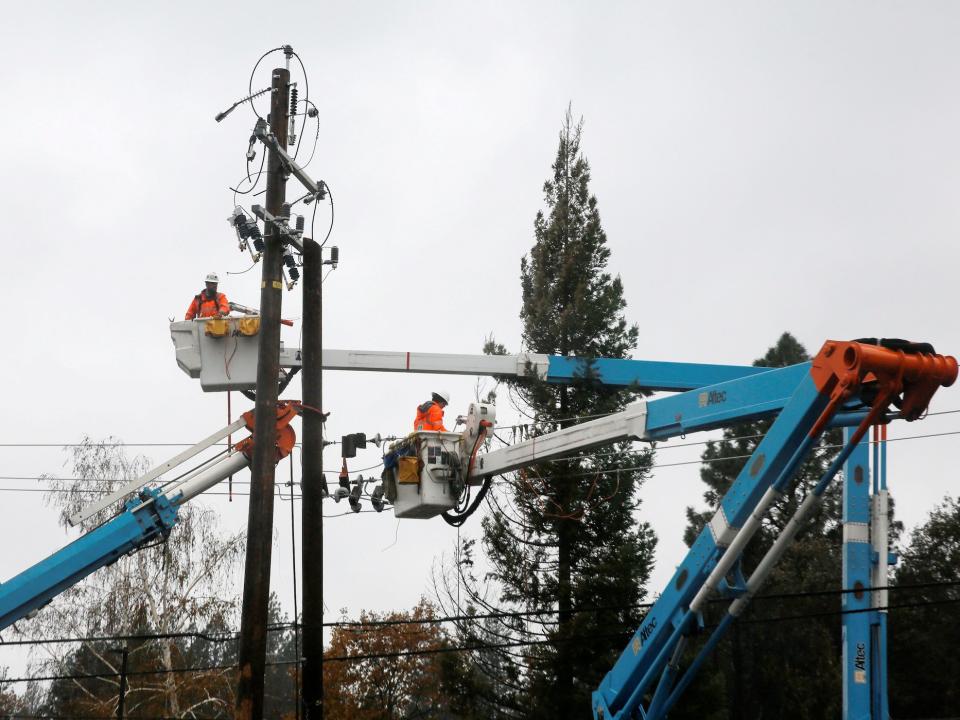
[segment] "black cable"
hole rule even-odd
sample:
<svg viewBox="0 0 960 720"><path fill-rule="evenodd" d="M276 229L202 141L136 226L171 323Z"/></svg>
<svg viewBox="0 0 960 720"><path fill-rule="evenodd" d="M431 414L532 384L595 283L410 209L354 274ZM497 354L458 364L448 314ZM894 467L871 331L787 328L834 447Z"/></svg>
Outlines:
<svg viewBox="0 0 960 720"><path fill-rule="evenodd" d="M45 682L64 680L101 679L118 677L122 674L118 671L113 672L93 673L13 678L5 678L0 683ZM214 665L193 667L150 670L126 671L127 676L139 676L173 674L199 672L207 672L223 670L234 670L240 667L235 664L228 665ZM269 661L264 664L270 666L283 666L295 664L295 661Z"/></svg>
<svg viewBox="0 0 960 720"><path fill-rule="evenodd" d="M594 475L598 472L623 472L663 468L697 464L701 465L747 459L753 455L743 455L706 459L700 459L670 463L659 463L649 466L633 466L625 468L614 468L607 470L602 470L595 469L581 473L564 475L569 478ZM960 431L950 431L948 432L923 434L898 438L888 438L884 443L958 435ZM15 481L46 481L59 478L49 478L45 476L0 476L0 481L6 480ZM11 492L15 491L32 492L68 492L53 489L33 488L0 488L0 492ZM7 444L8 447L74 447L82 445L38 444ZM139 443L130 445L139 446L189 446L185 443ZM818 449L832 449L842 447L838 444L821 445ZM379 467L384 463L378 464L354 471L361 472ZM330 469L323 472L337 473L340 469ZM100 481L100 479L78 479L82 480L93 480ZM581 459L590 459L589 454Z"/></svg>
<svg viewBox="0 0 960 720"><path fill-rule="evenodd" d="M41 476L0 476L0 481L50 481L59 480L71 482L122 482L124 479L108 478L61 478L53 476L39 475ZM351 472L361 473L367 471L373 470L382 466L382 461L373 465L351 470ZM339 468L335 469L325 469L321 472L335 474L340 472ZM247 481L235 481L239 484L251 484ZM190 473L202 466L202 464L195 467ZM226 450L219 452L218 455L222 455ZM296 447L299 448L301 444L297 443Z"/></svg>
<svg viewBox="0 0 960 720"><path fill-rule="evenodd" d="M305 169L309 166L313 159L318 145L320 130L320 121L319 110L315 104L307 98L305 102L313 106L317 113L316 118L316 128L314 141L310 156L303 164L301 167ZM307 113L304 113L306 118Z"/></svg>
<svg viewBox="0 0 960 720"><path fill-rule="evenodd" d="M320 248L324 247L331 235L334 223L334 200L332 192L329 186L325 181L321 181L327 192L329 199L331 214L330 222L327 233L322 243L320 243ZM315 231L314 227L318 201L315 200L315 206L311 221L311 237L315 239Z"/></svg>
<svg viewBox="0 0 960 720"><path fill-rule="evenodd" d="M561 643L632 637L636 633L632 630L606 634L576 635L567 637L502 643L484 643L468 646L449 646L429 649L401 651L389 653L375 653L339 656L325 656L325 662L344 662L379 659L391 659L405 657L460 652L471 652L540 645L556 645ZM781 622L829 616L860 614L865 612L884 611L960 603L960 597L943 600L908 603L872 608L854 609L802 614L772 618L764 618L738 621L748 623ZM717 625L708 625L705 629L714 629Z"/></svg>
<svg viewBox="0 0 960 720"><path fill-rule="evenodd" d="M238 639L239 633L235 631L219 633L207 633L199 631L184 631L180 632L128 634L70 637L58 637L43 639L15 640L4 641L0 639L0 648L7 646L23 646L51 644L132 641L145 641L169 639L197 639L212 642L228 642ZM272 623L267 626L267 632L285 631L293 628L293 623Z"/></svg>
<svg viewBox="0 0 960 720"><path fill-rule="evenodd" d="M283 393L296 374L300 371L301 367L299 366L294 366L288 371L283 379L279 382L278 391L278 395Z"/></svg>
<svg viewBox="0 0 960 720"><path fill-rule="evenodd" d="M252 96L253 93L252 88L252 81L259 64L269 55L275 52L284 50L284 46L280 46L267 51L262 55L260 57L255 64L251 72L248 84L248 95ZM261 115L257 111L251 96L249 103L254 114L257 119L261 119Z"/></svg>
<svg viewBox="0 0 960 720"><path fill-rule="evenodd" d="M784 616L778 616L767 618L758 618L738 619L738 621L747 624L760 624L778 622L784 622L805 619L810 619L857 614L869 612L876 612L917 608L927 606L936 606L949 604L960 603L960 597L935 600L921 601L876 607L870 607L816 612Z"/></svg>
<svg viewBox="0 0 960 720"><path fill-rule="evenodd" d="M66 489L35 488L0 488L0 492L48 493L67 494L73 491ZM203 497L214 496L222 496L227 497L231 494L226 492L207 491L203 493ZM110 494L109 490L88 490L87 492L103 495ZM242 497L249 496L251 493L243 493L235 492L234 495ZM303 496L297 495L295 498L299 501Z"/></svg>
<svg viewBox="0 0 960 720"><path fill-rule="evenodd" d="M103 716L63 715L29 715L18 712L11 712L11 714L5 715L3 717L10 720L103 720ZM142 716L137 713L137 720L181 720L181 718L162 716ZM2 686L2 680L0 680L0 686Z"/></svg>
<svg viewBox="0 0 960 720"><path fill-rule="evenodd" d="M290 503L291 525L291 557L293 577L293 593L294 615L293 625L294 635L294 644L296 665L294 667L294 686L295 720L300 720L300 685L299 670L300 654L298 621L299 617L297 594L298 594L297 579L296 546L295 518L294 509L294 481L293 452L290 456Z"/></svg>
<svg viewBox="0 0 960 720"><path fill-rule="evenodd" d="M492 483L493 476L489 476L485 478L481 487L473 501L463 512L454 512L446 511L441 514L444 521L449 525L457 528L462 527L469 517L473 515L488 492ZM469 462L467 470L467 477L471 473L476 455L480 445L486 436L487 426L484 426L478 434L473 447L470 452Z"/></svg>
<svg viewBox="0 0 960 720"><path fill-rule="evenodd" d="M239 182L236 182L237 188L228 185L228 189L232 190L234 194L233 201L234 206L236 206L236 196L249 194L255 190L258 184L263 171L264 166L267 153L264 151L261 158L261 164L256 176L253 181L249 189L245 190L238 190L239 186L246 180L248 180L249 176L241 178Z"/></svg>
<svg viewBox="0 0 960 720"><path fill-rule="evenodd" d="M565 477L572 478L594 475L598 472L627 472L648 469L652 471L661 468L698 464L702 465L746 459L752 455L741 455L708 459L700 459L670 463L658 463L651 466L635 466L605 470L594 469L586 472L566 475ZM889 438L884 442L892 442L958 435L960 431L951 431L947 432L923 434L898 438ZM0 476L0 481L8 480L13 481L47 481L61 478L51 478L44 476ZM0 488L0 492L69 492L64 490L36 488ZM5 446L24 447L74 447L82 445L38 444L28 444L18 445L8 444ZM139 443L130 445L141 446L189 446L185 443ZM353 472L362 472L382 466L381 462L375 465L358 469ZM830 449L842 447L838 444L821 445L818 449ZM338 473L340 469L329 469L322 472ZM83 481L100 481L100 479L81 479ZM591 456L583 456L584 460Z"/></svg>
<svg viewBox="0 0 960 720"><path fill-rule="evenodd" d="M935 582L855 588L843 588L758 595L753 597L752 601L782 600L884 591L892 592L911 591L941 587L953 587L960 586L960 581L939 581ZM324 627L359 628L417 624L431 624L469 620L556 614L560 611L552 608L525 611L449 616L423 620L344 621L324 623ZM600 606L574 608L569 611L574 614L582 613L644 609L650 609L655 603L650 602L626 606L622 605ZM715 597L707 601L714 604L731 602L731 598Z"/></svg>
<svg viewBox="0 0 960 720"><path fill-rule="evenodd" d="M166 639L188 638L199 639L211 642L228 642L238 639L238 633L209 634L197 631L171 633L112 635L4 641L0 646L20 646L88 642L142 641ZM532 615L558 614L560 610L550 608L527 611L446 616L434 618L363 621L339 621L323 623L323 627L334 627L348 630L408 625L427 625L458 621L524 617ZM753 601L793 599L884 591L895 592L959 586L960 581L939 581L923 583L808 591L802 591L754 596ZM851 614L889 609L901 609L960 602L959 597L946 600L920 601L883 606L851 609L754 619L750 622L768 622L799 619L824 615ZM628 606L621 605L575 608L569 611L574 614L586 612L619 611L630 609L649 609L656 603L641 603ZM268 626L268 632L284 631L292 629L298 632L301 626L297 623L276 623ZM728 603L732 598L710 598L709 603Z"/></svg>
<svg viewBox="0 0 960 720"><path fill-rule="evenodd" d="M258 264L254 261L246 270L240 271L226 271L226 275L238 275L245 274L254 268Z"/></svg>
<svg viewBox="0 0 960 720"><path fill-rule="evenodd" d="M554 645L566 642L591 641L634 636L635 630L608 634L577 636L505 643L484 643L468 646L450 646L419 650L411 650L388 653L375 653L325 657L324 660L330 662L396 658L458 652L470 652L512 647L521 647L547 644ZM847 615L953 604L960 603L960 597L941 600L907 603L877 607L850 609L767 618L750 619L741 622L754 623L780 622L828 616ZM43 682L62 680L99 679L119 676L120 672L97 673L14 678L3 678L0 683ZM238 665L212 665L208 666L141 671L128 671L127 676L151 675L236 669ZM268 661L265 665L272 666L297 665L298 661Z"/></svg>
<svg viewBox="0 0 960 720"><path fill-rule="evenodd" d="M94 443L98 446L109 447L191 447L196 443L181 442L177 443L167 442L111 442L109 443ZM16 443L0 442L0 448L12 448L51 447L61 448L84 447L90 443L55 443L51 442L41 443ZM732 441L762 437L762 434L755 434L719 439L693 442L673 445L664 445L654 448L658 451L683 447L701 445L711 442ZM929 435L909 436L902 438L888 438L886 442L892 442L901 440L923 438L943 434L960 434L960 430L956 433L941 433ZM960 409L928 413L926 417L940 415L960 413ZM520 426L498 426L499 430L504 430ZM585 455L580 457L589 458L597 455ZM875 443L871 439L870 444ZM298 448L301 443L297 443Z"/></svg>
<svg viewBox="0 0 960 720"><path fill-rule="evenodd" d="M305 92L304 101L309 103L309 85L307 73L303 62L299 55L291 49L291 53L297 60L300 65L304 80ZM305 113L301 127L301 131L298 137L293 157L294 161L298 155L303 134L306 126L307 117Z"/></svg>

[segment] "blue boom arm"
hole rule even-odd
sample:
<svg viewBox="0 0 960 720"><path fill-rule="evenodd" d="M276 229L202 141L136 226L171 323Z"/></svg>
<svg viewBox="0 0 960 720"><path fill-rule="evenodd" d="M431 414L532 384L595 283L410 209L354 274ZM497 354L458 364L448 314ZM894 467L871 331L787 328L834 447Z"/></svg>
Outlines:
<svg viewBox="0 0 960 720"><path fill-rule="evenodd" d="M547 356L548 365L545 378L548 383L567 384L589 372L598 383L610 386L634 386L653 391L686 391L767 372L770 368L746 366L602 358L590 361L575 357Z"/></svg>
<svg viewBox="0 0 960 720"><path fill-rule="evenodd" d="M99 569L111 564L124 555L166 538L177 522L179 507L224 479L248 465L253 441L252 435L237 444L222 458L161 488L140 488L134 497L128 500L119 514L4 583L0 584L0 631L43 607L57 595ZM277 460L285 457L296 442L289 422L297 413L300 404L288 401L279 403L277 421ZM252 430L252 411L244 415L248 428Z"/></svg>
<svg viewBox="0 0 960 720"><path fill-rule="evenodd" d="M871 424L888 421L887 409L893 402L907 421L919 418L938 387L952 384L957 374L956 359L927 353L911 354L858 343L828 342L814 361L701 388L647 403L646 439L668 438L687 432L719 427L733 422L779 414L666 587L646 615L626 649L593 695L593 716L604 720L657 719L665 717L729 626L744 609L806 519L815 509L828 485ZM788 489L800 464L827 426L856 424L845 446L747 581L738 566L742 551L759 526L766 511ZM724 617L682 675L679 665L689 640L703 631L702 609L715 592L732 601ZM869 400L867 412L839 414L845 405Z"/></svg>
<svg viewBox="0 0 960 720"><path fill-rule="evenodd" d="M157 539L165 538L177 521L177 510L158 489L146 490L141 496L127 502L123 512L105 524L82 536L68 545L0 586L0 630L44 606L58 594L97 570L114 562L121 557Z"/></svg>

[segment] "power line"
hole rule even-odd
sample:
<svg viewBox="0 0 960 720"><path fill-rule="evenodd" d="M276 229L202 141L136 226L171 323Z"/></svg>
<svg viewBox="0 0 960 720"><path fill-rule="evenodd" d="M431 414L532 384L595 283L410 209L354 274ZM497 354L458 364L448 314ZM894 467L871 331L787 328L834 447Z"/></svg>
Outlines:
<svg viewBox="0 0 960 720"><path fill-rule="evenodd" d="M375 653L340 656L325 656L325 661L344 662L429 655L458 652L468 652L570 642L585 640L610 639L631 636L635 631L625 631L613 634L578 636L502 643L483 643L467 646L447 646L425 649L399 651L388 653ZM929 606L938 606L960 603L960 597L937 600L930 600L873 607L806 613L766 618L737 619L746 624L773 623L832 616L910 609ZM12 678L0 678L0 685L27 682L41 682L63 680L100 679L119 676L119 672L78 674ZM227 670L238 669L236 664L152 670L128 671L127 676L134 676ZM266 666L284 666L298 664L298 660L266 662ZM866 592L865 588L855 592ZM899 589L895 585L890 590Z"/></svg>
<svg viewBox="0 0 960 720"><path fill-rule="evenodd" d="M596 468L586 471L574 473L564 473L563 478L589 477L598 473L611 474L643 470L648 470L652 471L656 469L689 465L707 465L715 463L746 459L752 456L750 453L740 455L715 458L699 459L669 463L655 463L651 465L640 465L617 468ZM888 438L885 442L894 442L957 435L960 431L950 431L938 433L931 433L895 438ZM815 449L822 450L837 449L844 446L840 444L823 444ZM590 459L589 455L569 459L573 460ZM869 444L874 444L874 441L869 441ZM546 462L556 462L554 459Z"/></svg>
<svg viewBox="0 0 960 720"><path fill-rule="evenodd" d="M634 635L634 630L610 634L598 634L502 643L481 643L469 646L448 646L427 649L398 651L389 653L372 653L360 655L326 656L324 661L337 662L346 662L377 659L384 659L458 652L473 652L487 650L540 645L555 645L560 643L622 638ZM960 597L942 600L888 605L879 607L850 609L765 618L742 620L737 621L753 624L781 622L822 617L906 609L919 607L960 603Z"/></svg>
<svg viewBox="0 0 960 720"><path fill-rule="evenodd" d="M612 634L579 636L499 643L482 643L466 646L450 646L413 650L405 650L387 653L375 653L325 657L325 661L340 662L352 662L364 660L385 659L459 652L469 652L571 642L621 638L633 635L635 631L625 631ZM766 618L737 619L745 624L758 624L783 622L824 617L907 609L960 603L960 597L937 600L928 600L873 607L812 612ZM120 672L104 672L0 679L0 685L27 682L40 682L64 680L102 679L119 676ZM196 672L207 672L236 669L238 665L230 664L154 670L130 671L126 675L134 676ZM916 589L923 587L954 585L960 584L956 582L918 584L914 586L892 586L885 588L864 588L789 594L794 597L819 595L825 592L832 594L843 592L866 592L883 589L892 590ZM299 660L266 662L268 666L298 665ZM759 596L755 599L778 597L774 596ZM414 621L422 625L429 621ZM116 639L134 636L116 636Z"/></svg>
<svg viewBox="0 0 960 720"><path fill-rule="evenodd" d="M669 463L655 463L649 466L633 466L618 468L598 469L572 474L566 474L565 477L574 477L591 476L598 472L611 473L692 465L698 465L746 459L752 455L744 454L733 456L692 460ZM109 482L109 479L91 478L59 478L43 475L39 476L0 476L0 481L47 481L56 480L90 482ZM959 430L891 438L881 442L896 442L959 435ZM0 491L57 492L57 490L52 490L25 488L0 488ZM349 472L361 473L381 467L383 462L353 470ZM841 444L825 444L817 447L818 450L824 450L842 448ZM580 460L607 455L605 454L579 456L575 458L565 458L561 460ZM325 473L337 474L341 469L324 469ZM752 435L728 440L753 438L760 436ZM249 481L235 481L235 484L249 484ZM704 443L687 443L693 445L719 441L704 441ZM209 492L204 495L218 494ZM871 439L868 444L875 444ZM107 493L107 491L91 491ZM376 478L370 478L371 482Z"/></svg>
<svg viewBox="0 0 960 720"><path fill-rule="evenodd" d="M5 720L103 720L103 716L61 715L30 715L24 714L14 711L9 711L3 716ZM182 720L181 718L158 716L142 716L137 713L137 720ZM0 678L0 687L4 683Z"/></svg>
<svg viewBox="0 0 960 720"><path fill-rule="evenodd" d="M289 482L290 492L291 546L292 581L294 611L293 615L294 647L294 657L297 662L294 667L295 674L293 687L294 691L295 717L299 720L300 710L300 635L297 621L299 617L298 598L297 566L296 545L296 524L293 504L294 496L294 473L293 452L289 457L289 468L290 478Z"/></svg>
<svg viewBox="0 0 960 720"><path fill-rule="evenodd" d="M191 447L197 443L190 442L133 442L119 441L107 443L96 442L86 443L64 442L44 442L40 443L20 442L0 442L0 448L48 448L105 447ZM704 445L710 443L726 442L763 437L763 433L676 444L666 444L658 445L655 449L659 451L692 446ZM927 413L923 418L960 413L960 409L954 409ZM603 415L571 417L564 420L606 417L613 413ZM497 430L503 431L518 427L523 427L524 425L497 426ZM324 471L333 473L340 472L338 468ZM905 438L888 438L887 442L891 442ZM301 443L297 442L295 446L300 449ZM924 436L908 436L911 438ZM550 422L562 422L559 420Z"/></svg>
<svg viewBox="0 0 960 720"><path fill-rule="evenodd" d="M185 631L181 632L159 633L124 634L72 637L59 637L39 639L0 641L0 648L7 646L22 646L87 642L145 641L168 639L197 639L212 642L228 642L237 638L237 631L228 631L221 633L207 633L199 631ZM275 623L267 627L267 632L275 632L293 629L293 623Z"/></svg>
<svg viewBox="0 0 960 720"><path fill-rule="evenodd" d="M236 631L226 631L222 633L207 633L199 631L183 631L185 632L128 634L15 640L0 642L0 647L88 642L144 641L168 639L195 639L220 643L237 639ZM480 614L452 615L432 618L358 621L334 621L322 623L324 627L353 628L376 628L391 626L439 624L449 622L556 614L560 611L551 607L534 610ZM766 594L754 596L753 601L789 600L883 591L896 592L960 586L960 581L931 581L933 582L851 588L839 588ZM601 612L634 609L648 609L654 606L654 602L632 605L590 606L571 609L571 613ZM272 624L267 628L269 632L280 632L299 629L303 625L292 622ZM709 603L720 604L729 602L731 598L710 598Z"/></svg>
<svg viewBox="0 0 960 720"><path fill-rule="evenodd" d="M59 675L11 678L0 679L0 685L27 682L45 682L63 680L103 679L120 676L120 672L89 673L81 673L66 675ZM199 672L210 672L224 670L234 670L240 667L236 664L215 665L180 668L167 668L156 670L127 671L126 676L138 676L172 674ZM267 661L266 666L284 666L293 664L297 661Z"/></svg>
<svg viewBox="0 0 960 720"><path fill-rule="evenodd" d="M434 624L472 620L523 617L538 615L558 614L559 610L549 608L526 611L464 615L452 615L428 619L407 619L372 621L346 621L323 623L327 627L358 628L371 628L400 625ZM886 590L891 592L960 586L960 581L936 581L936 582L856 588L840 588L757 595L751 599L754 601L787 600L873 592ZM570 609L570 614L652 608L655 603L649 602L632 605L596 606ZM707 601L714 604L728 602L730 598L716 597Z"/></svg>

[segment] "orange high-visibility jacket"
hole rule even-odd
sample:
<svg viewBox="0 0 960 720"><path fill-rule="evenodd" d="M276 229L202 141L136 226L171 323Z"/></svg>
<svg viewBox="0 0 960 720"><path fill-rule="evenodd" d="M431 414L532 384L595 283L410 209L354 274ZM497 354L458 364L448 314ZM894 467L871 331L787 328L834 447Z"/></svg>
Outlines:
<svg viewBox="0 0 960 720"><path fill-rule="evenodd" d="M215 316L219 313L226 315L230 310L228 301L224 293L217 293L215 298L210 298L205 289L193 298L185 316L185 320L191 320L197 318L211 317Z"/></svg>
<svg viewBox="0 0 960 720"><path fill-rule="evenodd" d="M414 430L441 431L446 432L443 422L444 411L442 407L437 403L431 400L419 405L414 423Z"/></svg>

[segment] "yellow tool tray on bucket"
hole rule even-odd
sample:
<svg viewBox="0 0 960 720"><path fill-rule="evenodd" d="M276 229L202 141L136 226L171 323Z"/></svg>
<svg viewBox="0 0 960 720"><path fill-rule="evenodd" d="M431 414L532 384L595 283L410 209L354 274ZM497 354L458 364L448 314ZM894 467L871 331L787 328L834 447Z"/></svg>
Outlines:
<svg viewBox="0 0 960 720"><path fill-rule="evenodd" d="M204 322L204 331L207 336L214 337L226 337L229 333L230 328L229 321L225 318L212 318Z"/></svg>
<svg viewBox="0 0 960 720"><path fill-rule="evenodd" d="M420 461L418 457L414 456L408 456L398 458L398 471L397 476L399 484L418 484L420 480Z"/></svg>

